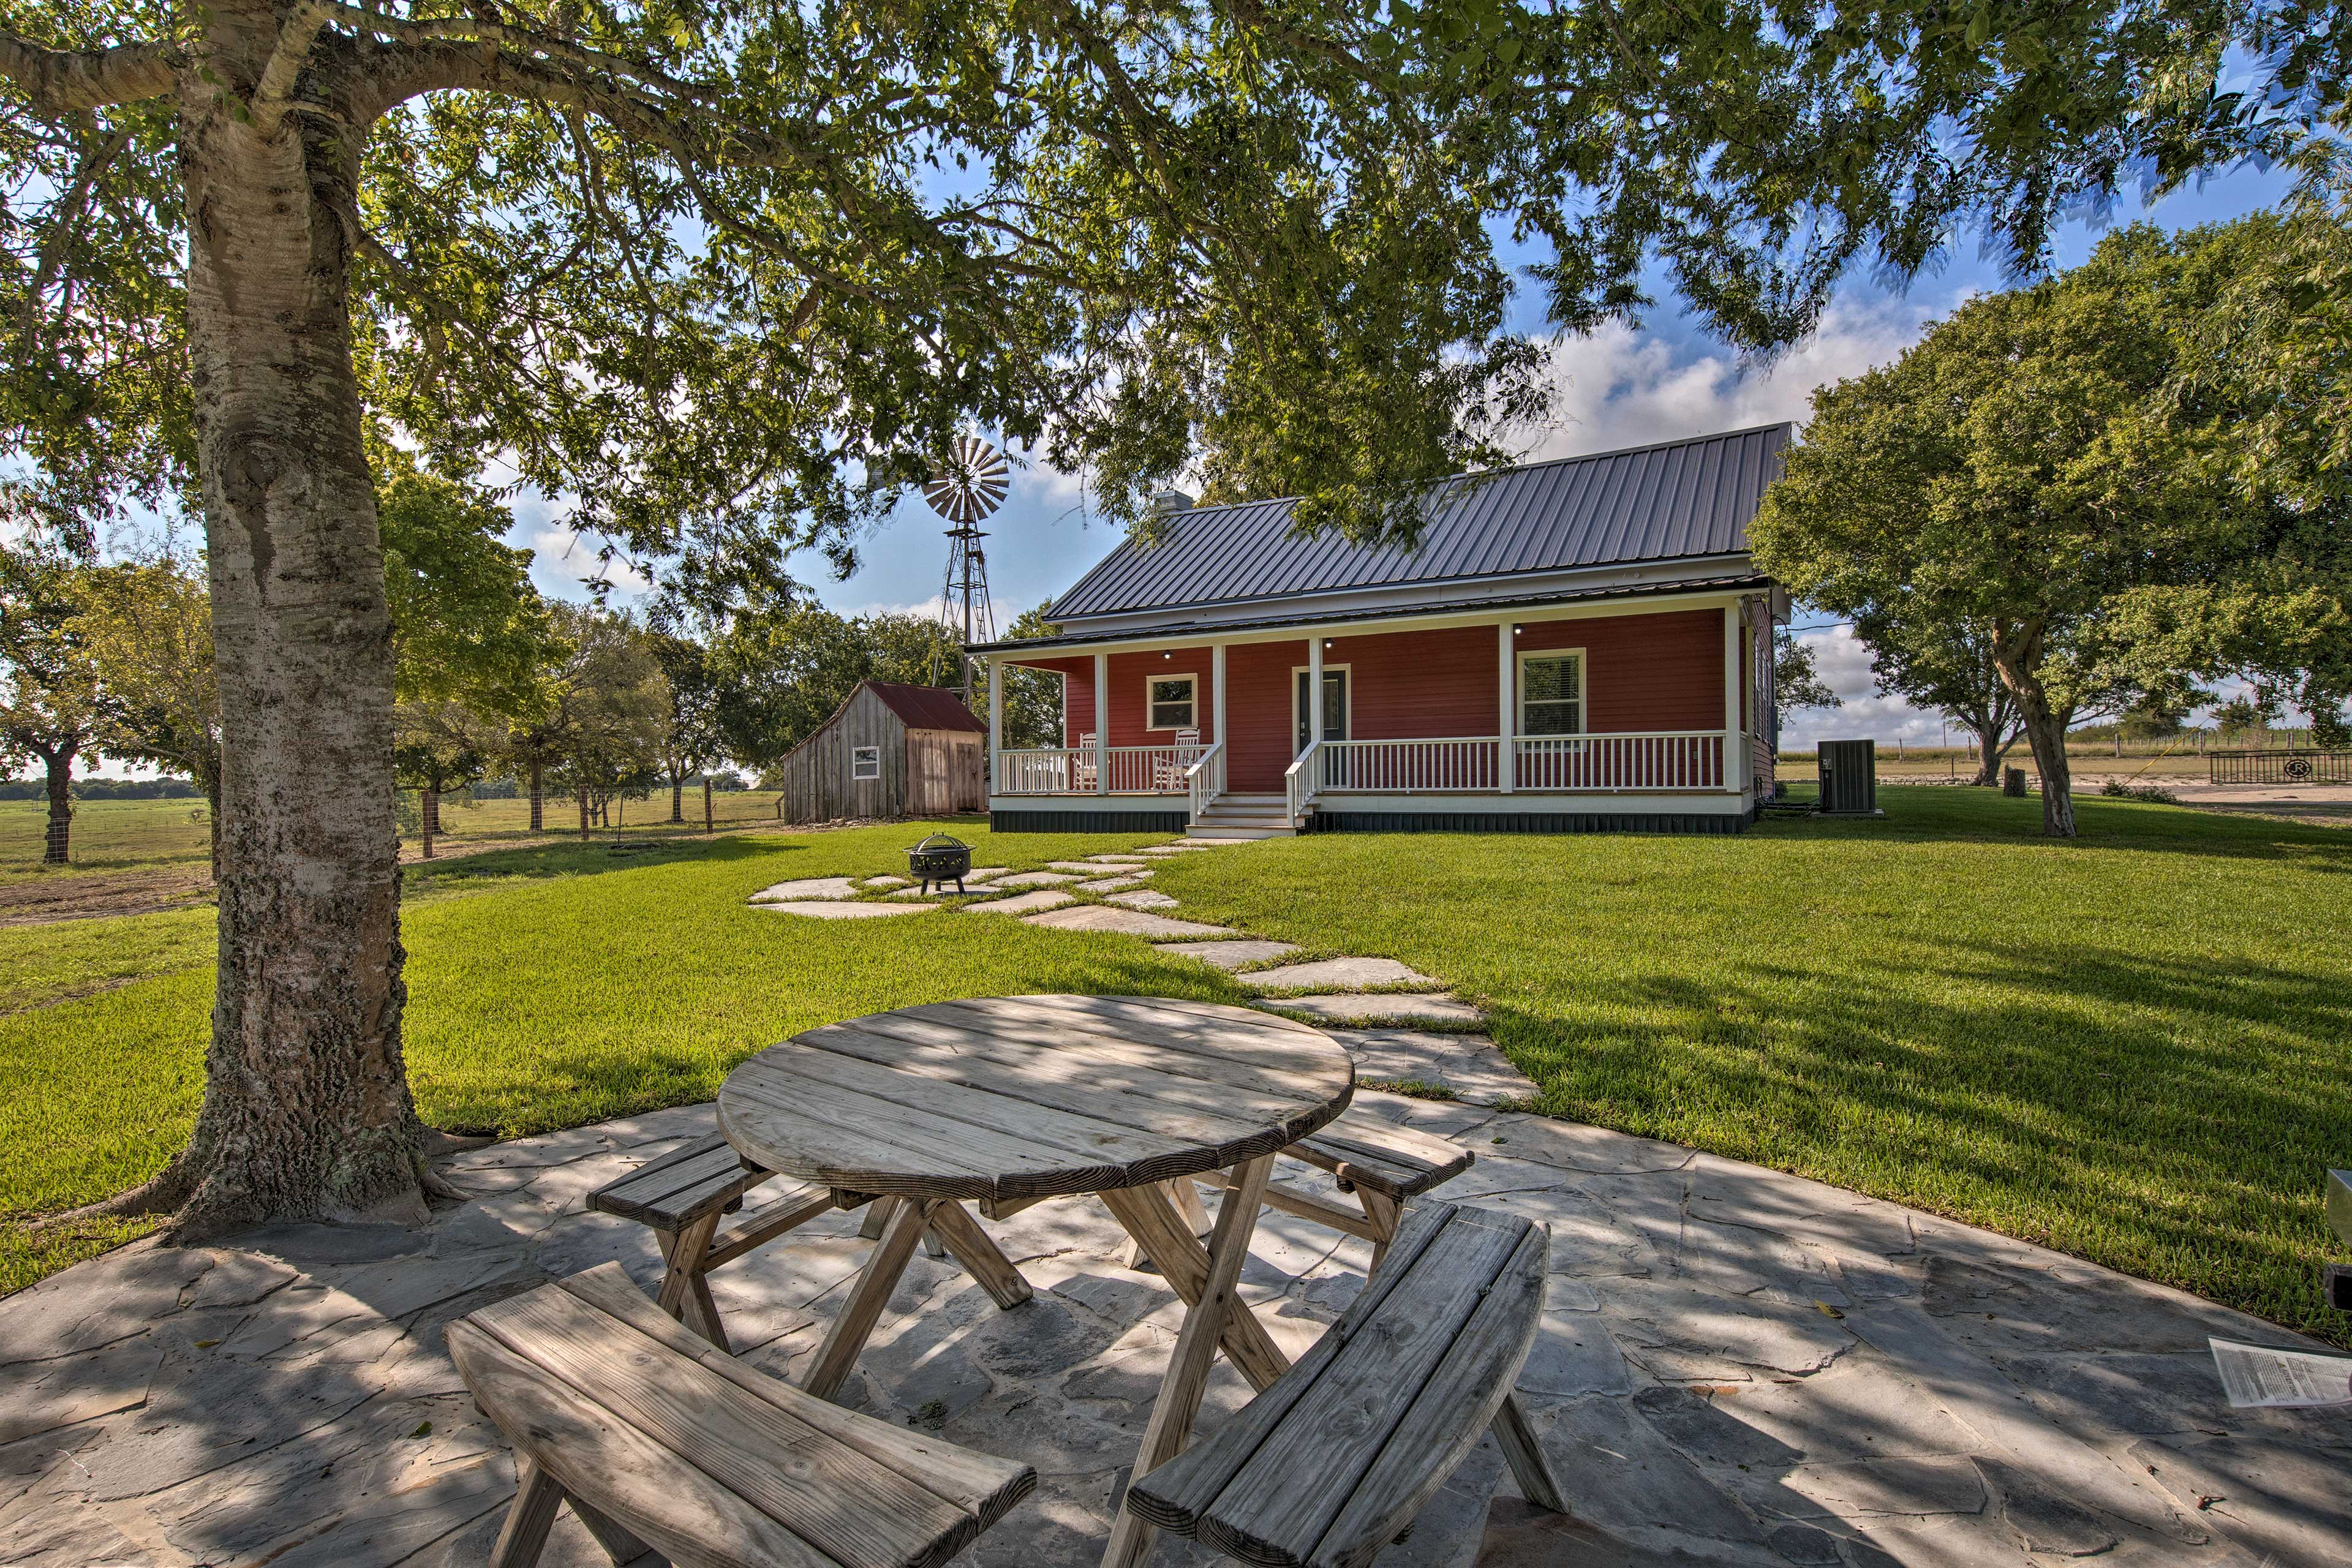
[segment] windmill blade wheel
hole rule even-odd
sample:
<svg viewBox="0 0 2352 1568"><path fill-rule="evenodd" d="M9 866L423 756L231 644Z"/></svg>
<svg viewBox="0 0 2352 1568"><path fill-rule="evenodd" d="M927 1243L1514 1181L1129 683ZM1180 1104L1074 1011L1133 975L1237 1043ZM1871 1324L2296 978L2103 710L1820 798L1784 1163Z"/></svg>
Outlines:
<svg viewBox="0 0 2352 1568"><path fill-rule="evenodd" d="M953 440L948 458L922 487L923 496L935 511L951 522L966 526L987 519L1009 495L1009 463L1003 455L978 437L961 436Z"/></svg>

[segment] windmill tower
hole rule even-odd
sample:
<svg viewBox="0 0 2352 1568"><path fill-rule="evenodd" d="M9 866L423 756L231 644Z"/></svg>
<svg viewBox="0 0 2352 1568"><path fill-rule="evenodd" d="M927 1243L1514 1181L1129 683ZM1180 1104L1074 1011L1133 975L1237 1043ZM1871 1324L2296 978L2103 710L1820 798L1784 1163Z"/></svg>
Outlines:
<svg viewBox="0 0 2352 1568"><path fill-rule="evenodd" d="M950 542L940 616L943 628L966 649L977 640L994 640L995 631L987 584L984 552L979 542L986 536L976 525L992 513L1010 492L1007 460L984 440L968 436L956 438L948 458L923 487L924 499L952 526L944 531ZM968 654L961 661L959 692L968 707L971 700L970 661Z"/></svg>

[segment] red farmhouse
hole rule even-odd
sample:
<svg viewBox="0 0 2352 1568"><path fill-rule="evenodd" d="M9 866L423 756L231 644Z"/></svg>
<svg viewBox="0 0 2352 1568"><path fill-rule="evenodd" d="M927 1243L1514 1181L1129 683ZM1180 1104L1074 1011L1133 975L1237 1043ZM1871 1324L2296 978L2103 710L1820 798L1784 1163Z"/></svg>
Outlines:
<svg viewBox="0 0 2352 1568"><path fill-rule="evenodd" d="M1050 608L1056 637L975 649L991 665L1056 670L1065 680L1063 745L1006 750L999 709L990 714L990 814L998 830L1186 829L1198 836L1267 836L1307 830L1738 831L1771 786L1771 628L1786 617L1787 597L1750 563L1747 528L1792 435L1780 425L1445 480L1433 490L1422 543L1412 552L1293 536L1287 500L1171 510L1155 544L1126 541Z"/></svg>

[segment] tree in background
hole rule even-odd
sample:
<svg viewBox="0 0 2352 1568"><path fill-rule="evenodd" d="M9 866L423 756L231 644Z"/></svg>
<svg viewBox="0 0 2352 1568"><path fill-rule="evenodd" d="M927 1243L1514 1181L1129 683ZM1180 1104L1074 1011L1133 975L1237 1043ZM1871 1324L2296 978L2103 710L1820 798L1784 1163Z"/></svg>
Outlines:
<svg viewBox="0 0 2352 1568"><path fill-rule="evenodd" d="M401 700L457 700L485 714L530 709L545 671L562 654L548 607L528 577L533 552L502 543L513 520L509 510L476 486L422 468L410 455L382 442L372 447L395 665L395 689Z"/></svg>
<svg viewBox="0 0 2352 1568"><path fill-rule="evenodd" d="M1065 683L1057 672L1001 667L1004 688L1002 713L1003 742L1007 749L1061 746L1066 734L1063 710ZM1056 629L1045 619L1051 601L1023 612L1011 626L1007 640L1033 640L1055 635ZM987 699L984 684L977 695L980 710L985 714Z"/></svg>
<svg viewBox="0 0 2352 1568"><path fill-rule="evenodd" d="M554 721L563 740L560 777L575 789L584 791L593 821L607 823L614 795L644 789L658 779L670 711L669 685L640 630L628 616L601 607L552 605L558 630L574 651L562 670L554 699Z"/></svg>
<svg viewBox="0 0 2352 1568"><path fill-rule="evenodd" d="M683 792L686 780L708 767L722 754L718 722L720 690L713 658L702 642L668 633L646 632L642 640L665 678L667 702L658 751L671 790L670 822L683 822Z"/></svg>
<svg viewBox="0 0 2352 1568"><path fill-rule="evenodd" d="M1973 736L1978 766L1970 783L1979 786L1997 786L2005 758L2023 731L2018 706L1995 661L1990 639L1963 624L1949 622L1930 614L1913 617L1915 605L1897 596L1854 621L1856 636L1871 651L1874 681L1880 693L1898 697L1912 706L1937 711Z"/></svg>
<svg viewBox="0 0 2352 1568"><path fill-rule="evenodd" d="M2275 568L2305 521L2273 496L2241 486L2207 456L2228 435L2224 397L2166 406L2185 331L2244 258L2246 226L2195 230L2169 238L2143 225L2110 236L2084 267L2040 286L1970 300L1895 363L1817 393L1805 442L1789 454L1786 475L1769 492L1753 531L1759 563L1808 600L1854 618L1861 633L1889 627L1980 637L2013 702L2042 776L2045 833L2070 837L2074 831L2064 731L2086 712L2181 694L2233 654L2211 621L2178 614L2180 603L2235 602Z"/></svg>
<svg viewBox="0 0 2352 1568"><path fill-rule="evenodd" d="M113 700L107 750L116 757L141 760L185 775L194 782L208 804L211 866L217 880L223 855L223 727L213 647L209 593L202 574L170 556L119 563L93 570L82 626L101 680Z"/></svg>
<svg viewBox="0 0 2352 1568"><path fill-rule="evenodd" d="M1829 710L1843 706L1843 700L1819 674L1815 651L1811 645L1799 642L1787 629L1777 629L1774 636L1773 679L1775 710L1782 714L1807 710Z"/></svg>
<svg viewBox="0 0 2352 1568"><path fill-rule="evenodd" d="M396 706L394 761L397 781L420 792L417 824L425 857L432 857L432 841L441 831L439 810L442 795L482 777L494 756L495 737L483 720L460 701L445 699L411 699Z"/></svg>
<svg viewBox="0 0 2352 1568"><path fill-rule="evenodd" d="M962 651L940 624L920 616L886 614L851 619L813 605L789 602L736 616L712 641L709 650L719 691L713 721L726 754L759 767L770 766L821 726L864 679L924 686L956 677Z"/></svg>
<svg viewBox="0 0 2352 1568"><path fill-rule="evenodd" d="M111 727L115 713L80 623L88 602L89 571L52 550L0 543L0 763L11 769L27 760L40 762L45 773L47 811L43 863L61 866L69 860L73 762L79 755L98 761L97 744Z"/></svg>

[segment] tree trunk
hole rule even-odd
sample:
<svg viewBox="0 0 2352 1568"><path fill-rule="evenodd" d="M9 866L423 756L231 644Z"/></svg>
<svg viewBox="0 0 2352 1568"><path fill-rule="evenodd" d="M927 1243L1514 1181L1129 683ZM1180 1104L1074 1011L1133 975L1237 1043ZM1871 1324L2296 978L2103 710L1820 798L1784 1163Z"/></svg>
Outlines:
<svg viewBox="0 0 2352 1568"><path fill-rule="evenodd" d="M1975 736L1976 770L1971 784L1977 787L1998 787L2000 781L2000 771L2007 748L2001 742L2006 724L1997 718L1989 723L1977 722L1970 725Z"/></svg>
<svg viewBox="0 0 2352 1568"><path fill-rule="evenodd" d="M361 139L326 116L296 114L265 142L206 79L218 75L245 90L257 77L276 32L268 9L240 4L207 11L207 69L182 71L178 109L189 237L187 331L224 730L218 978L205 1092L190 1146L147 1192L148 1207L184 1204L176 1234L191 1241L260 1221L367 1217L422 1220L421 1130L404 1072L398 849L391 752L394 664L376 514L350 349L347 237L335 210L355 187Z"/></svg>
<svg viewBox="0 0 2352 1568"><path fill-rule="evenodd" d="M2065 837L2076 837L2063 721L2052 709L2039 682L2029 678L2025 687L2017 690L2027 737L2041 776L2044 836Z"/></svg>
<svg viewBox="0 0 2352 1568"><path fill-rule="evenodd" d="M70 794L71 763L78 751L78 743L68 742L42 754L45 764L47 812L44 841L43 864L63 866L69 862L69 833L73 806Z"/></svg>
<svg viewBox="0 0 2352 1568"><path fill-rule="evenodd" d="M542 800L543 763L535 758L529 763L530 829L535 833L543 831Z"/></svg>

